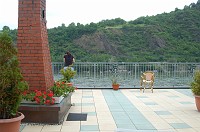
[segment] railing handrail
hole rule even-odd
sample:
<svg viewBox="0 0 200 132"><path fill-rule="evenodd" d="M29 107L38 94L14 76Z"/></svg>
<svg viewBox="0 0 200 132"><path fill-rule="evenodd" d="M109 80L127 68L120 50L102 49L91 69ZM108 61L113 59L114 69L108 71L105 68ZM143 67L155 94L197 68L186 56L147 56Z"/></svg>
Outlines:
<svg viewBox="0 0 200 132"><path fill-rule="evenodd" d="M141 73L147 70L151 70L155 72L156 78L155 83L155 87L189 87L190 84L193 78L194 71L197 69L200 69L200 63L194 62L75 62L74 66L73 64L74 69L78 72L74 79L74 83L80 87L111 87L110 82L110 77L115 74L119 74L119 80L121 84L121 87L125 88L132 87L139 87L139 80ZM52 66L53 70L55 76L60 76L59 72L62 67L63 69L64 63L65 62L52 62ZM88 82L87 84L85 83Z"/></svg>

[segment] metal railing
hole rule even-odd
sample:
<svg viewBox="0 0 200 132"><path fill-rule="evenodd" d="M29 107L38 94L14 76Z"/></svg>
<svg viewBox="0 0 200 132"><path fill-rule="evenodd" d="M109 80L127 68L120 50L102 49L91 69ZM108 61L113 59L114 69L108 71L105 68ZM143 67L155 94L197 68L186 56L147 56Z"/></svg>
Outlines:
<svg viewBox="0 0 200 132"><path fill-rule="evenodd" d="M111 88L111 80L113 76L117 77L118 81L120 84L120 88L139 88L140 84L140 78L141 74L145 71L150 71L148 70L154 71L155 75L155 79L154 88L184 88L182 87L189 88L190 84L193 79L193 77L195 70L199 70L200 68L200 63L180 63L158 62L76 62L73 66L75 70L77 73L74 78L73 81L74 85L78 87L79 88ZM60 69L63 68L63 62L53 62L52 65L53 72L54 76L54 80L57 80L63 76L60 73Z"/></svg>

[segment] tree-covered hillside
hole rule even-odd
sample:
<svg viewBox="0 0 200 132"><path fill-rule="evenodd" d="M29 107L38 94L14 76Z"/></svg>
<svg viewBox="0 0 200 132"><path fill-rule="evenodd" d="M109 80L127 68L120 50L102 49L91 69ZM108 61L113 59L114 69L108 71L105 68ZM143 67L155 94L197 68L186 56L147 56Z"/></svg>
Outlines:
<svg viewBox="0 0 200 132"><path fill-rule="evenodd" d="M158 61L179 62L200 62L200 0L198 2L185 6L183 10L177 9L169 13L165 13L159 14L155 16L151 16L141 17L135 20L127 22L120 18L109 20L103 20L98 23L92 23L85 25L78 23L72 23L66 27L63 23L61 26L50 29L48 29L49 43L52 57L52 61L62 61L64 53L68 50L75 56L76 60L83 61L120 61L143 62L154 62ZM11 34L16 41L16 30L11 30Z"/></svg>

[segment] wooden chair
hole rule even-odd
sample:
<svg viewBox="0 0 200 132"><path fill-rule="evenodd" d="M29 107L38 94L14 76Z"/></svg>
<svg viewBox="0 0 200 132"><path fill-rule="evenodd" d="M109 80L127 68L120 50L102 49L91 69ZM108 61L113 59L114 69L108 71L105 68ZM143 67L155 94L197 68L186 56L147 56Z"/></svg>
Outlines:
<svg viewBox="0 0 200 132"><path fill-rule="evenodd" d="M154 74L155 73L151 71L147 71L143 73L142 74L140 80L140 91L142 91L142 88L144 93L144 89L145 91L147 85L149 85L151 89L152 93L153 93L154 79L155 79Z"/></svg>

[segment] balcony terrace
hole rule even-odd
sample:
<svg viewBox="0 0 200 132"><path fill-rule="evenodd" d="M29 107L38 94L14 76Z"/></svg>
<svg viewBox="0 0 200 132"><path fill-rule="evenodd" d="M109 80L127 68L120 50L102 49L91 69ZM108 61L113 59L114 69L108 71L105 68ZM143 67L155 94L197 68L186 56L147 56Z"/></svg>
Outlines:
<svg viewBox="0 0 200 132"><path fill-rule="evenodd" d="M194 71L199 68L199 63L81 63L77 62L74 67L77 72L77 74L73 81L78 88L72 95L72 105L63 123L55 125L45 124L21 124L21 132L198 132L200 129L200 115L196 108L194 98L189 87L189 85L193 77ZM155 88L153 93L147 88L143 94L139 89L139 81L140 73L150 69L155 72L156 76ZM116 91L111 89L111 83L110 78L113 76L118 76L121 84L121 89ZM59 70L63 67L62 63L53 63L53 69L56 80L60 77ZM77 120L67 118L71 114L81 114L87 118L81 118Z"/></svg>

